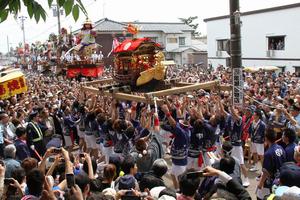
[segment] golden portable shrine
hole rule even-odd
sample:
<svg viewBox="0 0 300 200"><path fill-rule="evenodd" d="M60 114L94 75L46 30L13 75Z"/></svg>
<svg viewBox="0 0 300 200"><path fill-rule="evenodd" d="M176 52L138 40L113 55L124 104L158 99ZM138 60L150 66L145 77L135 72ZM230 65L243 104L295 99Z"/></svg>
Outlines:
<svg viewBox="0 0 300 200"><path fill-rule="evenodd" d="M154 42L148 38L137 38L133 39L128 39L123 42L115 48L114 52L115 56L113 74L114 80L119 83L126 85L136 86L138 87L148 83L152 80L162 81L165 79L165 75L166 69L162 62L164 60L164 56L162 52L162 48L160 44Z"/></svg>

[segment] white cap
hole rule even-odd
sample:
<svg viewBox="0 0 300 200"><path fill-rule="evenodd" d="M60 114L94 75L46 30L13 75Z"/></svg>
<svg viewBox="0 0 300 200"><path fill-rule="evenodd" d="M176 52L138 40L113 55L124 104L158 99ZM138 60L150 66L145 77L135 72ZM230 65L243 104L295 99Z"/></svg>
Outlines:
<svg viewBox="0 0 300 200"><path fill-rule="evenodd" d="M47 98L49 98L53 97L53 95L50 91L47 95Z"/></svg>
<svg viewBox="0 0 300 200"><path fill-rule="evenodd" d="M176 200L173 196L163 195L159 198L157 199L159 200Z"/></svg>
<svg viewBox="0 0 300 200"><path fill-rule="evenodd" d="M157 186L159 187L155 187L150 190L150 192L151 196L155 198L156 199L158 199L159 195L162 190L166 189L166 187L164 186Z"/></svg>

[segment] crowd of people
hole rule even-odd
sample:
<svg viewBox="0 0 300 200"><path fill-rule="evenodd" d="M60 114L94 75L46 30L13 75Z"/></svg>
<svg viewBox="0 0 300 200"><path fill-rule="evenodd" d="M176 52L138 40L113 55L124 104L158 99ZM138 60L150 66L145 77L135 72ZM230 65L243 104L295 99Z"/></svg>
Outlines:
<svg viewBox="0 0 300 200"><path fill-rule="evenodd" d="M33 72L27 73L28 92L0 101L0 155L2 159L0 165L0 194L3 199L92 199L176 199L180 200L203 199L252 199L246 188L250 185L248 171L257 173L257 190L256 195L258 199L300 199L300 147L297 143L300 135L300 82L296 75L288 72L280 73L259 71L255 73L244 73L245 80L244 89L244 107L233 106L230 91L199 90L183 94L176 94L163 97L160 106L131 101L122 101L103 95L96 95L82 90L82 83L75 80L69 80L62 76L46 76ZM219 79L221 83L230 83L231 77L229 70L219 68L200 73L192 69L177 72L169 71L168 77L180 76L183 82L202 82Z"/></svg>

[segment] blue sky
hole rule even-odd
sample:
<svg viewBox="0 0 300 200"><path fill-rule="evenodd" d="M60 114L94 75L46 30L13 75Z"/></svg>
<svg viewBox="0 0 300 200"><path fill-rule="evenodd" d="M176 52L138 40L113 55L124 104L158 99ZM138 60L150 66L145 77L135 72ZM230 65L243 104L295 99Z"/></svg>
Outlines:
<svg viewBox="0 0 300 200"><path fill-rule="evenodd" d="M201 33L206 34L206 25L202 19L217 16L229 14L229 0L154 0L149 1L143 0L82 0L87 10L92 21L96 21L104 17L118 21L136 21L134 20L150 22L179 22L178 18L186 18L190 16L198 16L199 30ZM26 42L31 43L38 40L42 41L46 39L50 33L58 33L57 22L57 18L53 17L52 11L48 6L46 0L38 0L48 12L47 22L41 21L37 24L35 20L27 18L25 24ZM16 20L10 15L7 20L0 24L0 52L7 52L7 37L8 35L10 46L16 47L20 41L22 43L22 33L19 20ZM277 6L295 3L299 3L299 0L240 0L241 12ZM74 30L80 27L85 18L81 12L79 20L75 23L71 15L67 17L63 16L61 18L62 27L69 29L70 27ZM26 9L22 9L20 15L27 15Z"/></svg>

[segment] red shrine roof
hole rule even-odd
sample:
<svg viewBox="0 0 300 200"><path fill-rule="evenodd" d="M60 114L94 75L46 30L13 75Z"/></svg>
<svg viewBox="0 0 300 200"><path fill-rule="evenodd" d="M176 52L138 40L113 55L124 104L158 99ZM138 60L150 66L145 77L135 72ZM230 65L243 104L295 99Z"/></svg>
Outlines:
<svg viewBox="0 0 300 200"><path fill-rule="evenodd" d="M127 39L125 40L119 45L114 49L114 53L126 52L130 51L134 51L138 49L141 45L141 44L146 43L153 43L153 45L159 48L161 48L161 45L152 41L150 38L136 38L132 39Z"/></svg>

